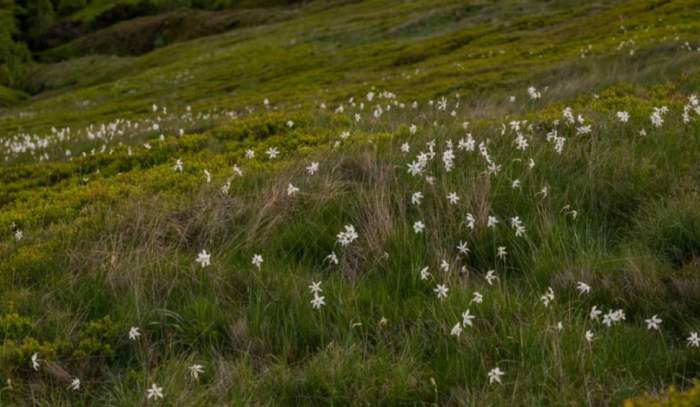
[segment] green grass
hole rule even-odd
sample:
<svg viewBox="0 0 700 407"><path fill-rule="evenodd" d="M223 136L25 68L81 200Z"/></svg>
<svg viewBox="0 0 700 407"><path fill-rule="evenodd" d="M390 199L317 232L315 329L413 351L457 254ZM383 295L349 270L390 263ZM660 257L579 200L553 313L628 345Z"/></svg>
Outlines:
<svg viewBox="0 0 700 407"><path fill-rule="evenodd" d="M238 28L267 24L292 18L296 14L296 10L263 9L249 10L229 10L217 12L187 9L179 9L171 12L124 21L98 31L84 35L74 40L39 54L41 60L58 61L89 55L101 54L124 55L139 55L173 43L216 34Z"/></svg>
<svg viewBox="0 0 700 407"><path fill-rule="evenodd" d="M2 86L0 86L0 106L4 107L8 107L13 106L27 99L28 95L23 92L13 89Z"/></svg>
<svg viewBox="0 0 700 407"><path fill-rule="evenodd" d="M295 9L296 18L170 45L139 56L95 55L35 66L24 87L34 96L0 111L0 380L0 405L416 405L618 405L629 398L675 386L684 389L700 374L700 350L686 345L690 332L700 330L700 172L700 114L685 124L680 117L689 96L700 91L697 12L692 1L508 2L374 1L312 2ZM407 174L406 167L432 139L437 155L426 167L434 182ZM593 305L604 311L623 309L627 319L608 328L588 317ZM49 141L47 148L10 153L5 142L25 138ZM592 127L592 134L580 135L561 115L568 105ZM501 126L520 119L529 148L517 151L514 132ZM321 280L326 306L313 310L308 284ZM341 248L335 236L349 223L357 228L359 239ZM476 318L457 338L449 333L467 307ZM478 147L483 141L501 170L489 176ZM446 172L440 159L449 140L455 146L455 170ZM467 120L477 151L456 150ZM649 117L655 107L669 106L662 128L653 128ZM147 403L146 392L153 382L164 388L164 401ZM553 128L567 140L560 155L545 137ZM518 215L528 230L524 237L515 236L508 219ZM212 254L212 265L202 269L194 260L203 248ZM502 384L489 384L487 373L496 366L505 371ZM197 382L188 376L188 366L201 363L206 371ZM645 320L655 314L663 319L660 331L647 330ZM441 283L449 286L449 297L440 301L432 290ZM556 299L546 308L539 298L551 287ZM528 86L542 90L542 99L529 100ZM409 202L416 190L425 193L420 207ZM454 247L467 241L471 253L461 257ZM110 122L120 129L89 138ZM319 161L320 172L310 177L304 167ZM591 294L578 294L577 281L589 283ZM127 338L131 326L142 329L138 341ZM254 253L265 257L260 269L250 264ZM501 221L493 230L485 225L488 214ZM626 125L615 119L619 110L631 114ZM454 190L461 198L455 206L444 198ZM279 159L265 158L269 147L279 148ZM418 272L428 265L432 277L424 282ZM467 229L467 212L477 218L474 230ZM79 392L67 389L75 377L82 381ZM418 219L427 225L422 235L412 229ZM499 278L491 285L484 277L492 268ZM338 266L323 260L333 251L338 255ZM30 364L34 352L41 358L38 372ZM443 95L449 106L444 112L435 106ZM475 290L484 295L482 304L471 303ZM286 194L290 183L301 189L294 197ZM505 260L496 255L499 246L508 247ZM596 336L591 344L583 336L589 328ZM384 108L380 118L371 116L377 104ZM178 158L185 164L182 172L173 170Z"/></svg>

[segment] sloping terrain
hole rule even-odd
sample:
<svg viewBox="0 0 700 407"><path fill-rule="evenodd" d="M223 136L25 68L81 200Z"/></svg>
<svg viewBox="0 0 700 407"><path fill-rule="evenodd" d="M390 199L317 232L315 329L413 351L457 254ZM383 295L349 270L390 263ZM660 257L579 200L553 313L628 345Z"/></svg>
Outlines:
<svg viewBox="0 0 700 407"><path fill-rule="evenodd" d="M26 65L27 72L15 89L0 87L0 151L0 405L495 405L616 405L646 392L656 394L673 385L685 390L700 373L700 102L700 4L696 1L538 1L372 0L300 3L260 17L260 10L199 11L199 17L178 11L126 20L44 52L60 57ZM227 31L153 48L152 22L177 16L189 28L206 13L256 17ZM148 46L136 52L119 52L142 30ZM95 1L71 18L103 13Z"/></svg>
<svg viewBox="0 0 700 407"><path fill-rule="evenodd" d="M220 33L239 28L260 25L289 19L296 15L296 9L289 10L276 8L259 10L234 10L214 11L181 9L166 13L138 18L122 22L86 35L42 53L43 59L63 60L92 54L138 55L169 44Z"/></svg>

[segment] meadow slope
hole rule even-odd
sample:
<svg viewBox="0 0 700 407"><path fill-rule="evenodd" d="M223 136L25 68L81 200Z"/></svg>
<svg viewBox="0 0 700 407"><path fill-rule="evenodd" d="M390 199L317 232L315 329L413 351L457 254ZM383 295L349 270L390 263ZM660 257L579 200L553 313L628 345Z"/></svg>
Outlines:
<svg viewBox="0 0 700 407"><path fill-rule="evenodd" d="M0 195L0 405L480 405L644 405L674 386L686 392L700 375L700 95L700 2L695 0L545 1L366 0L304 3L267 10L225 11L240 21L221 34L179 32L170 45L153 46L151 36L135 54L123 50L152 22L166 17L194 30L207 11L179 11L125 21L40 53L17 89L0 88ZM106 3L97 1L75 16L81 19ZM697 388L681 398L700 404Z"/></svg>

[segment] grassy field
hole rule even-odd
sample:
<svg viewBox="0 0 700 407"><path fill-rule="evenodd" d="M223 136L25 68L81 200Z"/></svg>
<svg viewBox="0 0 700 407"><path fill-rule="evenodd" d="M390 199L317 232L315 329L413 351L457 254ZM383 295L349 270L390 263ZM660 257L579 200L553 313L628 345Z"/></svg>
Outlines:
<svg viewBox="0 0 700 407"><path fill-rule="evenodd" d="M700 4L696 1L539 1L369 0L304 3L267 10L229 10L241 24L220 34L179 32L175 43L148 36L143 54L126 49L158 16L128 20L41 53L54 62L32 63L18 90L0 87L0 205L0 406L271 405L474 405L478 406L651 405L673 385L686 395L671 394L676 403L700 403L693 379L700 377L700 101ZM88 18L109 4L97 0L72 18ZM193 19L176 27L198 28Z"/></svg>

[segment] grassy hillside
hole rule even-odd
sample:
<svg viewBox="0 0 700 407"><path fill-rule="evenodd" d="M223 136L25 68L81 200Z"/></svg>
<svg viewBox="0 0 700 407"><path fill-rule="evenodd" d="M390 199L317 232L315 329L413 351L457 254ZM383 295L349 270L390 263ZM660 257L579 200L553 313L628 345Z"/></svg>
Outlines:
<svg viewBox="0 0 700 407"><path fill-rule="evenodd" d="M700 369L700 163L700 4L696 1L538 1L372 0L304 3L275 11L222 11L251 19L222 33L132 52L118 50L163 35L152 23L177 17L183 26L196 27L201 14L180 13L130 19L49 51L61 62L30 64L20 92L0 87L0 151L0 389L0 405L504 405L615 405L648 392L641 405L672 385L684 392ZM100 45L86 53L84 41Z"/></svg>

